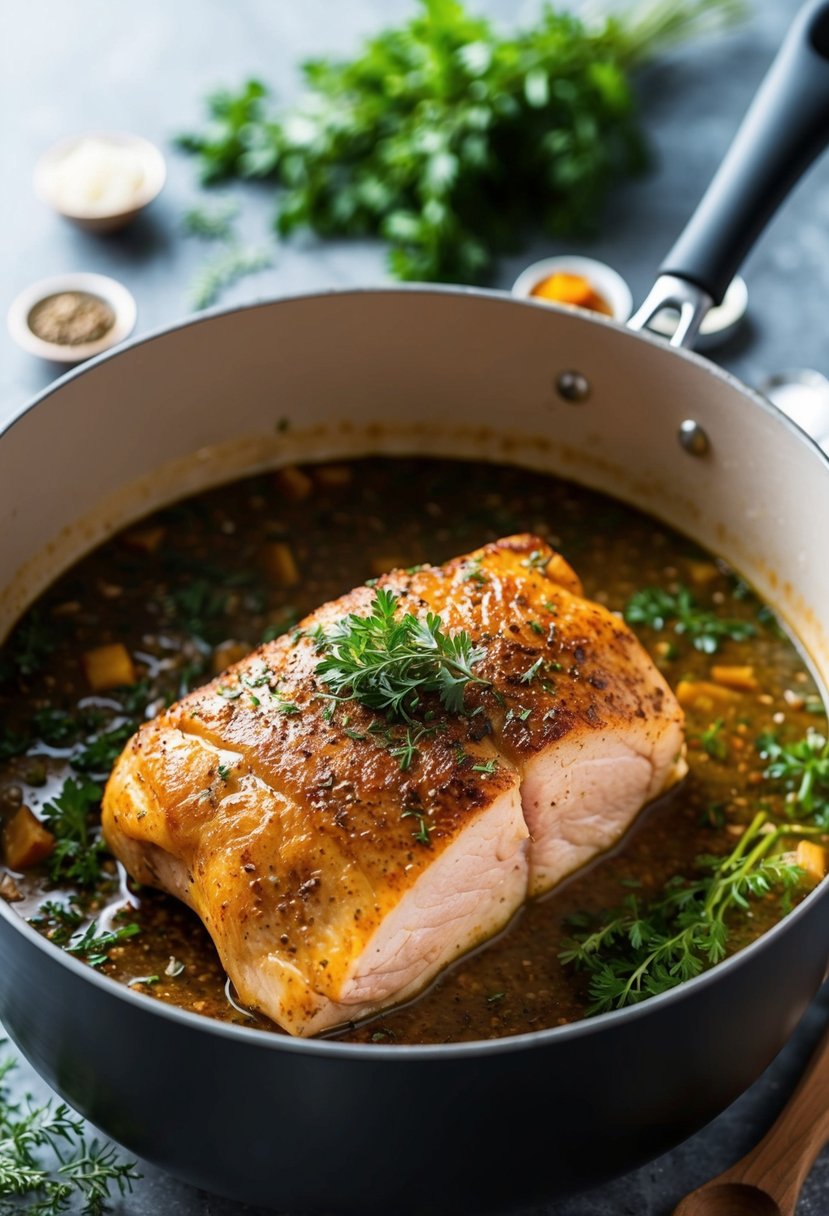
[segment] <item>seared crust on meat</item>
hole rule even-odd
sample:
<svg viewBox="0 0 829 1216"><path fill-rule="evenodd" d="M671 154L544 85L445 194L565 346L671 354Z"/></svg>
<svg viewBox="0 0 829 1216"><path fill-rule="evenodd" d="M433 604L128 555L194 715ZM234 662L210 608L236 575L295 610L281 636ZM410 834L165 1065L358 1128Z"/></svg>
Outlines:
<svg viewBox="0 0 829 1216"><path fill-rule="evenodd" d="M375 591L363 586L312 613L296 632L261 646L242 661L147 724L129 741L106 787L103 822L106 839L137 881L170 890L191 905L204 921L242 1000L260 1009L293 1034L309 1034L411 997L447 963L499 931L528 895L551 886L564 873L612 842L642 805L682 774L682 713L669 688L624 622L605 608L582 598L580 581L564 560L534 535L502 539L443 566L388 574L378 581L399 594L398 612L440 612L446 632L465 630L485 654L475 671L487 682L466 686L464 715L447 714L436 697L424 699L418 723L408 728L352 701L335 703L316 674L319 633L349 613L368 614ZM601 815L601 797L613 801L612 785L600 788L599 818L592 802L587 843L572 840L574 777L582 751L593 765L601 742L634 758L621 810ZM562 789L570 797L563 848L557 847ZM402 765L400 747L412 747L409 766ZM547 788L559 789L547 810Z"/></svg>

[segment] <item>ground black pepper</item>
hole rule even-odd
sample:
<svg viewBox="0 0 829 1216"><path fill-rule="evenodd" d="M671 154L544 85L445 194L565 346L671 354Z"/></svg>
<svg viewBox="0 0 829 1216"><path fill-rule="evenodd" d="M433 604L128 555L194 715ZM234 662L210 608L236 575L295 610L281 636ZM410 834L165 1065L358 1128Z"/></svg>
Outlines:
<svg viewBox="0 0 829 1216"><path fill-rule="evenodd" d="M109 305L98 297L89 293L76 291L66 291L48 297L36 304L28 315L28 326L35 335L45 341L62 345L76 346L96 341L103 337L114 326L115 316Z"/></svg>

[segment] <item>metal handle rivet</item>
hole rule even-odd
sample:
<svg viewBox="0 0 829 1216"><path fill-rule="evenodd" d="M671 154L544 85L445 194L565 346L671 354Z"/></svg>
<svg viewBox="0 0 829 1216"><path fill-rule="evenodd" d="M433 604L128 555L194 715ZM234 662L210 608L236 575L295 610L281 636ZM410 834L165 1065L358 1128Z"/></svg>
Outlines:
<svg viewBox="0 0 829 1216"><path fill-rule="evenodd" d="M681 447L690 454L698 457L706 455L710 450L710 440L705 430L695 420L687 419L681 423L678 432L678 437Z"/></svg>
<svg viewBox="0 0 829 1216"><path fill-rule="evenodd" d="M580 403L585 401L590 397L591 385L584 375L576 371L568 370L560 373L556 382L556 389L561 398L571 403Z"/></svg>

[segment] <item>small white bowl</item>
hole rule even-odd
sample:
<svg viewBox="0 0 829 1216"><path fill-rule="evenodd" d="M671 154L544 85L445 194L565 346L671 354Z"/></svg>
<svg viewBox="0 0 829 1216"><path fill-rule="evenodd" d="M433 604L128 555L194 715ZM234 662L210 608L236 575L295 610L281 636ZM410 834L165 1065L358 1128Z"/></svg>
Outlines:
<svg viewBox="0 0 829 1216"><path fill-rule="evenodd" d="M533 290L541 281L558 272L576 275L586 279L597 293L604 298L610 308L613 319L623 323L629 319L632 309L632 295L627 283L612 267L596 259L574 255L561 255L542 259L531 264L522 271L512 286L512 294L524 298L529 298L557 306L578 307L564 302L546 300L540 296L533 295Z"/></svg>
<svg viewBox="0 0 829 1216"><path fill-rule="evenodd" d="M34 186L36 194L57 212L78 226L93 232L111 232L126 226L158 196L166 180L166 162L160 150L144 137L128 133L96 131L77 135L61 140L46 151L37 161L34 172ZM115 191L114 201L107 202L105 191L99 200L84 201L72 196L71 182L61 182L61 175L71 163L70 156L76 156L77 186L86 172L91 182L100 181L107 171L100 159L106 148L113 149L121 159L121 172L125 169L124 154L128 156L137 172L137 181L120 195Z"/></svg>
<svg viewBox="0 0 829 1216"><path fill-rule="evenodd" d="M40 280L22 291L12 302L7 315L9 333L23 349L44 359L67 364L79 363L110 348L125 339L133 330L137 316L137 308L133 296L122 284L106 276L90 273L71 273ZM109 306L114 316L114 323L105 334L94 341L74 345L46 341L32 330L29 320L34 308L42 301L65 292L77 292L95 296Z"/></svg>

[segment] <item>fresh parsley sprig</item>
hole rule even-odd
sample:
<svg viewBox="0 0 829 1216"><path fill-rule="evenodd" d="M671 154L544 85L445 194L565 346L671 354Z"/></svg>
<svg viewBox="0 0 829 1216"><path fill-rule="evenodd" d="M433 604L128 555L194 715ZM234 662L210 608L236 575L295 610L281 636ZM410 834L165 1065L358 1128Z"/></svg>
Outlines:
<svg viewBox="0 0 829 1216"><path fill-rule="evenodd" d="M424 694L436 693L447 711L457 714L463 712L465 688L470 682L486 684L472 669L484 656L484 649L474 646L465 630L451 635L443 631L441 616L431 613L422 621L410 613L396 616L397 595L388 589L377 588L367 616L350 614L326 633L319 643L324 656L314 670L331 695L340 700L353 699L368 707L411 722L420 708Z"/></svg>
<svg viewBox="0 0 829 1216"><path fill-rule="evenodd" d="M66 881L83 886L93 886L100 879L102 857L106 850L103 840L93 827L91 811L100 804L103 793L101 786L85 778L78 781L71 777L65 781L59 794L44 806L44 820L46 827L56 836L56 846L47 863L50 878L55 882Z"/></svg>
<svg viewBox="0 0 829 1216"><path fill-rule="evenodd" d="M785 904L803 877L803 870L787 855L775 855L775 850L783 838L795 834L802 837L818 834L819 829L770 827L765 812L758 812L733 851L725 857L704 857L697 860L702 876L691 879L679 875L667 883L662 893L648 901L632 893L601 927L574 936L560 955L561 962L589 971L590 1014L637 1003L670 989L721 960L726 954L730 932L729 915L735 908L748 909L751 899L759 899L780 890Z"/></svg>
<svg viewBox="0 0 829 1216"><path fill-rule="evenodd" d="M810 727L803 738L789 744L782 744L772 732L760 736L757 745L762 757L768 761L764 776L780 782L787 795L788 812L792 816L808 816L823 828L829 830L829 738Z"/></svg>
<svg viewBox="0 0 829 1216"><path fill-rule="evenodd" d="M648 587L634 593L627 602L624 611L625 620L632 625L644 625L658 632L672 624L674 633L690 638L695 649L707 654L715 653L724 639L741 641L754 636L757 630L752 622L740 619L720 617L716 612L702 608L687 586L680 585L675 593L658 587Z"/></svg>

